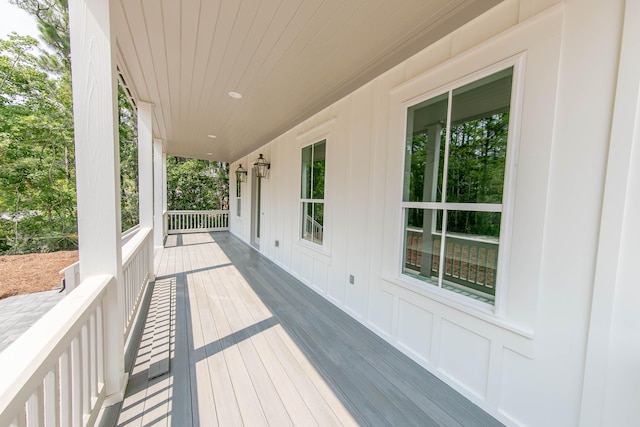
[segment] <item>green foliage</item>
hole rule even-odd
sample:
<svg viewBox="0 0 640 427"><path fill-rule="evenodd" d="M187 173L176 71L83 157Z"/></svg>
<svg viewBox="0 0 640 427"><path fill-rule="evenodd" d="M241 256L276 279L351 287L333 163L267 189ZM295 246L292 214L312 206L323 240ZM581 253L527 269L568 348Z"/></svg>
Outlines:
<svg viewBox="0 0 640 427"><path fill-rule="evenodd" d="M128 100L122 88L119 86L118 98L119 124L120 173L121 185L121 226L123 231L127 230L139 223L138 171L137 118L136 112Z"/></svg>
<svg viewBox="0 0 640 427"><path fill-rule="evenodd" d="M67 72L60 75L49 74L40 67L39 58L33 53L38 42L30 37L23 37L13 34L6 40L0 40L0 165L0 209L4 219L0 221L0 249L5 251L10 248L15 252L66 249L75 245L75 187L70 79Z"/></svg>
<svg viewBox="0 0 640 427"><path fill-rule="evenodd" d="M0 253L21 253L51 251L77 248L77 217L71 83L69 70L58 74L42 67L42 57L36 54L37 41L30 37L13 35L0 42ZM119 96L121 175L122 229L126 230L138 223L138 186L136 114L121 90Z"/></svg>
<svg viewBox="0 0 640 427"><path fill-rule="evenodd" d="M43 51L38 59L41 67L47 70L62 74L70 70L70 40L69 33L68 0L8 0L12 3L15 4L35 17L38 23L41 38L50 51Z"/></svg>
<svg viewBox="0 0 640 427"><path fill-rule="evenodd" d="M167 156L167 210L217 210L222 208L228 198L229 184L229 168L227 163L215 162L196 159L187 159L179 157Z"/></svg>
<svg viewBox="0 0 640 427"><path fill-rule="evenodd" d="M67 0L9 0L37 18L41 38L48 50L38 50L38 41L30 37L23 37L13 34L6 40L0 40L0 253L18 253L48 251L77 248L77 222L69 33ZM228 198L228 165L196 160L175 159L176 169L168 168L170 186L176 184L168 199L175 209L219 209L224 198ZM139 223L138 194L138 157L136 112L120 88L118 95L122 230L126 230Z"/></svg>

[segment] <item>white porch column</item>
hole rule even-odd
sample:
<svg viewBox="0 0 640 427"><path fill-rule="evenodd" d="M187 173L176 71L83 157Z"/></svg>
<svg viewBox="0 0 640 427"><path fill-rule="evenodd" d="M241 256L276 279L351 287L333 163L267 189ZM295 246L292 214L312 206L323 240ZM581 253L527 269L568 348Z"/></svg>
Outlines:
<svg viewBox="0 0 640 427"><path fill-rule="evenodd" d="M167 159L167 155L164 151L162 154L162 183L163 207L163 211L167 211Z"/></svg>
<svg viewBox="0 0 640 427"><path fill-rule="evenodd" d="M155 249L159 249L163 247L164 233L164 203L165 193L163 181L164 173L163 152L163 147L162 140L158 139L154 139L153 144L154 172L154 180L153 192L154 196L153 200L154 206L154 245Z"/></svg>
<svg viewBox="0 0 640 427"><path fill-rule="evenodd" d="M153 105L146 102L138 102L138 158L139 180L139 222L141 228L153 228L153 223L153 154L152 117Z"/></svg>
<svg viewBox="0 0 640 427"><path fill-rule="evenodd" d="M580 425L588 426L637 424L640 414L640 387L640 339L637 334L640 329L640 313L637 303L640 298L640 272L637 266L640 255L640 248L637 243L640 238L640 124L640 58L637 54L637 47L640 42L640 27L636 24L640 18L640 2L625 2L625 8L617 86L607 164L598 252L595 268L595 275L583 389Z"/></svg>
<svg viewBox="0 0 640 427"><path fill-rule="evenodd" d="M153 230L154 226L154 208L153 204L154 192L153 157L153 104L145 102L138 102L138 143L139 199L139 223L141 228L148 228ZM148 257L148 270L150 274L149 281L155 280L154 273L154 266L153 247L150 246Z"/></svg>
<svg viewBox="0 0 640 427"><path fill-rule="evenodd" d="M122 280L121 228L117 94L114 54L114 41L109 0L76 0L69 2L70 34L72 61L74 117L77 187L78 221L80 271L81 280L94 275L110 274L117 279L107 291L104 309L105 341L105 377L106 393L109 399L121 399L125 383L122 302L120 287Z"/></svg>

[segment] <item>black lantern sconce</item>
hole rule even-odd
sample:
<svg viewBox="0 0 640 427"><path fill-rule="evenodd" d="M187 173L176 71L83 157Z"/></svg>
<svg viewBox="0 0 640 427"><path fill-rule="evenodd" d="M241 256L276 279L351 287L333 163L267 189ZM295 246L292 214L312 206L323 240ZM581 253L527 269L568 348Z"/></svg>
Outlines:
<svg viewBox="0 0 640 427"><path fill-rule="evenodd" d="M264 158L262 154L259 154L259 158L255 161L254 166L256 177L261 178L268 178L269 171L270 167L270 163L265 159Z"/></svg>
<svg viewBox="0 0 640 427"><path fill-rule="evenodd" d="M235 172L236 176L236 180L239 182L246 182L247 178L247 171L243 168L241 164L238 167Z"/></svg>

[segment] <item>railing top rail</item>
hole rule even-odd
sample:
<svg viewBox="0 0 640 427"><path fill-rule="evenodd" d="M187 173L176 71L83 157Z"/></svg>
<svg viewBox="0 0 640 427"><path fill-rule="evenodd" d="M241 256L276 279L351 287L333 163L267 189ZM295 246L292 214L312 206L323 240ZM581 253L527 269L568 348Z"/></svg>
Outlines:
<svg viewBox="0 0 640 427"><path fill-rule="evenodd" d="M150 236L152 231L151 228L140 228L138 232L122 247L122 263L123 267L127 265L132 258L138 251L148 236Z"/></svg>
<svg viewBox="0 0 640 427"><path fill-rule="evenodd" d="M59 274L64 275L69 270L75 269L79 269L79 261L74 262L76 263L71 264L68 266L59 271Z"/></svg>
<svg viewBox="0 0 640 427"><path fill-rule="evenodd" d="M49 371L102 299L109 285L114 284L114 277L109 275L98 275L87 278L77 290L63 299L12 344L0 354L0 425L9 425L23 403L39 385L44 377Z"/></svg>
<svg viewBox="0 0 640 427"><path fill-rule="evenodd" d="M140 229L140 224L135 225L129 229L123 232L121 236L122 242L123 245L127 243Z"/></svg>
<svg viewBox="0 0 640 427"><path fill-rule="evenodd" d="M170 210L165 212L168 214L182 214L201 213L227 213L230 211L228 210Z"/></svg>

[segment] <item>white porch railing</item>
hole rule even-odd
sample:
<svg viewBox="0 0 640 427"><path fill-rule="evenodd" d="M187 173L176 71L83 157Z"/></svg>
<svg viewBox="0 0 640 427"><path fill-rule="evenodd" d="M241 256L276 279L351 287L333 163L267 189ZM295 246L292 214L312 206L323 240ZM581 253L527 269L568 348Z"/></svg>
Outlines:
<svg viewBox="0 0 640 427"><path fill-rule="evenodd" d="M59 273L64 276L64 292L67 293L71 292L80 282L80 266L79 261L75 263L70 265L61 270ZM122 246L126 245L140 230L140 225L135 225L135 226L126 231L122 233Z"/></svg>
<svg viewBox="0 0 640 427"><path fill-rule="evenodd" d="M123 278L124 300L123 320L124 330L124 337L126 342L138 310L139 305L145 287L153 273L150 269L153 259L153 239L152 230L148 228L142 228L122 247Z"/></svg>
<svg viewBox="0 0 640 427"><path fill-rule="evenodd" d="M0 355L0 426L76 426L92 424L97 417L105 397L105 341L103 301L108 287L116 285L113 276L91 276L72 294L62 300Z"/></svg>
<svg viewBox="0 0 640 427"><path fill-rule="evenodd" d="M168 234L177 234L197 232L220 231L229 229L228 221L229 215L229 210L223 210L199 211L193 210L183 210L179 211L167 211L168 229Z"/></svg>
<svg viewBox="0 0 640 427"><path fill-rule="evenodd" d="M108 286L116 286L116 280L110 276L99 276L89 277L76 287L79 276L79 264L75 263L65 270L65 275L76 288L30 329L0 354L0 426L72 426L91 425L96 420L105 397L104 385L105 369L105 326L103 301ZM122 250L123 264L123 281L122 285L124 330L122 337L126 351L130 333L135 322L146 286L152 274L153 240L152 229L142 227L129 237Z"/></svg>

